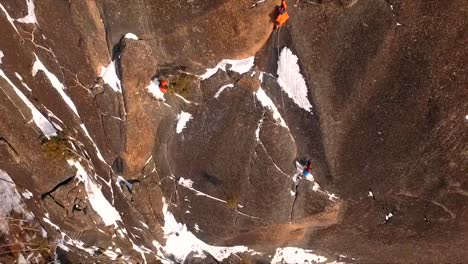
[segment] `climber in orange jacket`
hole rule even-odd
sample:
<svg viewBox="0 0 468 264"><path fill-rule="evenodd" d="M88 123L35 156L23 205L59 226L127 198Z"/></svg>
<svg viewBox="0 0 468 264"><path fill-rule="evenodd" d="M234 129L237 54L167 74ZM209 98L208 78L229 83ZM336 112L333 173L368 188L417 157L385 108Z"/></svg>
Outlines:
<svg viewBox="0 0 468 264"><path fill-rule="evenodd" d="M283 26L289 18L289 16L286 9L287 9L287 5L285 0L283 0L281 6L277 6L277 16L275 20L275 28L277 28Z"/></svg>

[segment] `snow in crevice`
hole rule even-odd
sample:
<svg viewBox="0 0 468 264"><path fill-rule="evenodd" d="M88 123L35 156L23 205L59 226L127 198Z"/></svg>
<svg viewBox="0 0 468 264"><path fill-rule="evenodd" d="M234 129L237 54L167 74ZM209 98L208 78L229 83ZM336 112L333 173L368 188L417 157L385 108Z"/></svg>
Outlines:
<svg viewBox="0 0 468 264"><path fill-rule="evenodd" d="M182 111L181 112L181 113L177 115L177 122L176 129L176 133L179 134L186 128L186 124L192 119L192 115L189 113Z"/></svg>
<svg viewBox="0 0 468 264"><path fill-rule="evenodd" d="M311 112L312 106L308 98L308 89L304 78L300 72L300 68L298 64L298 57L292 53L289 49L285 47L281 52L278 61L278 67L277 71L278 77L277 81L280 86L285 93L294 101L296 105L305 110Z"/></svg>
<svg viewBox="0 0 468 264"><path fill-rule="evenodd" d="M34 78L38 72L39 71L43 71L49 80L52 85L58 92L61 96L65 102L73 111L78 117L80 117L78 113L77 109L75 105L71 99L65 92L66 87L60 82L58 78L47 69L37 56L35 53L35 61L33 65L32 71L32 75Z"/></svg>
<svg viewBox="0 0 468 264"><path fill-rule="evenodd" d="M15 72L15 76L19 79L23 86L30 92L32 92L32 90L24 81L22 77L19 73ZM0 62L1 64L1 59Z"/></svg>
<svg viewBox="0 0 468 264"><path fill-rule="evenodd" d="M180 177L178 183L180 185L188 189L193 191L198 196L203 196L219 202L226 203L227 203L227 201L207 194L197 190L194 188L193 187L193 181L189 179L186 179L182 177ZM238 204L238 206L239 208L243 208L244 206L240 204Z"/></svg>
<svg viewBox="0 0 468 264"><path fill-rule="evenodd" d="M63 128L53 120L58 121L62 124L64 124L64 122L60 119L57 116L44 106L44 108L47 112L47 117L48 115L49 119L55 128L60 131L63 131Z"/></svg>
<svg viewBox="0 0 468 264"><path fill-rule="evenodd" d="M219 89L215 95L214 94L214 98L218 98L223 91L228 88L232 88L235 86L231 83L229 84L227 84L219 88Z"/></svg>
<svg viewBox="0 0 468 264"><path fill-rule="evenodd" d="M261 146L265 152L269 159L273 164L273 165L275 168L277 170L283 175L289 178L291 176L286 173L277 165L275 161L268 152L267 148L265 146L261 140L260 137L260 133L261 127L263 123L263 119L261 119L258 124L257 128L255 132L256 138L256 142L261 145Z"/></svg>
<svg viewBox="0 0 468 264"><path fill-rule="evenodd" d="M37 24L37 19L35 13L35 6L33 0L26 0L28 10L28 14L21 18L15 20L18 22L28 24Z"/></svg>
<svg viewBox="0 0 468 264"><path fill-rule="evenodd" d="M8 220L5 218L9 216L11 212L15 212L21 214L28 220L34 219L34 215L30 212L26 210L25 205L12 179L8 174L8 173L0 169L0 200L1 198L0 207L0 232L5 234L9 234L9 227Z"/></svg>
<svg viewBox="0 0 468 264"><path fill-rule="evenodd" d="M149 229L149 227L145 222L141 221L140 222L143 226L144 227L147 229Z"/></svg>
<svg viewBox="0 0 468 264"><path fill-rule="evenodd" d="M127 39L139 40L138 36L132 33L128 33L123 37Z"/></svg>
<svg viewBox="0 0 468 264"><path fill-rule="evenodd" d="M175 93L176 97L180 98L182 100L187 104L191 104L193 102L191 101L190 101L185 98L179 94Z"/></svg>
<svg viewBox="0 0 468 264"><path fill-rule="evenodd" d="M142 231L144 230L140 228L135 226L132 226L132 228L136 230L141 232L145 232L146 231Z"/></svg>
<svg viewBox="0 0 468 264"><path fill-rule="evenodd" d="M267 149L261 140L260 136L260 132L263 125L265 116L263 116L258 122L257 124L257 128L255 132L256 142L261 145L265 153L273 164L276 169L283 175L287 177L290 177L290 175L289 175L282 170L276 163L274 159L272 158Z"/></svg>
<svg viewBox="0 0 468 264"><path fill-rule="evenodd" d="M253 254L259 254L245 246L223 247L212 246L205 243L196 237L193 233L188 230L186 225L177 222L173 214L168 211L168 205L163 198L164 207L163 205L164 225L163 229L166 242L164 246L160 246L156 241L153 242L155 247L161 247L162 252L167 256L172 255L177 263L183 263L187 256L192 252L199 255L204 255L203 252L207 252L218 261L222 261L227 258L232 254L242 253ZM171 263L173 262L166 261L165 263Z"/></svg>
<svg viewBox="0 0 468 264"><path fill-rule="evenodd" d="M322 263L328 260L326 257L314 254L312 250L308 250L294 247L287 247L283 248L277 248L274 256L271 262L273 264L287 264L308 263Z"/></svg>
<svg viewBox="0 0 468 264"><path fill-rule="evenodd" d="M47 223L57 230L61 234L61 238L57 242L57 247L58 247L67 252L71 251L70 250L69 246L76 248L83 251L87 253L91 256L95 256L99 249L99 248L95 246L85 247L85 243L79 240L74 239L69 236L65 233L55 224L51 221L47 212L45 216L42 220ZM108 248L108 249L102 252L102 254L106 255L109 259L113 260L117 260L121 255L118 248L114 251L109 250L112 248ZM124 259L127 256L123 256Z"/></svg>
<svg viewBox="0 0 468 264"><path fill-rule="evenodd" d="M394 215L390 212L391 213L388 213L385 217L385 221L387 221L391 219Z"/></svg>
<svg viewBox="0 0 468 264"><path fill-rule="evenodd" d="M129 192L132 192L133 190L133 184L128 181L121 176L119 174L117 177L116 185L122 192L122 186L125 186Z"/></svg>
<svg viewBox="0 0 468 264"><path fill-rule="evenodd" d="M261 143L260 134L261 128L263 124L264 120L264 118L262 117L257 124L257 128L255 132L256 141L260 143Z"/></svg>
<svg viewBox="0 0 468 264"><path fill-rule="evenodd" d="M165 100L164 93L160 90L159 85L160 85L159 80L158 78L154 78L146 88L148 91L155 99L160 100L164 102Z"/></svg>
<svg viewBox="0 0 468 264"><path fill-rule="evenodd" d="M45 213L45 217L43 217L43 221L47 223L53 227L55 229L59 231L60 231L60 227L59 227L54 223L50 220L50 218L49 213Z"/></svg>
<svg viewBox="0 0 468 264"><path fill-rule="evenodd" d="M231 66L230 70L233 71L237 72L241 74L248 72L254 65L254 57L249 57L249 58L238 60L225 59L218 63L216 67L209 69L207 69L206 73L200 76L199 77L203 80L207 79L214 75L215 74L220 70L226 71L227 64L231 65Z"/></svg>
<svg viewBox="0 0 468 264"><path fill-rule="evenodd" d="M13 89L18 96L31 111L32 117L32 121L34 121L35 125L39 128L46 137L49 138L52 136L56 136L56 130L49 120L45 118L42 114L32 103L15 85L5 74L2 69L1 71L0 69L0 76L6 80Z"/></svg>
<svg viewBox="0 0 468 264"><path fill-rule="evenodd" d="M144 264L147 264L147 262L146 258L145 253L151 253L145 250L133 243L132 242L132 247L135 251L139 252L142 257L143 261Z"/></svg>
<svg viewBox="0 0 468 264"><path fill-rule="evenodd" d="M12 18L7 11L4 6L0 3L0 8L4 13L11 26L15 29L15 31L19 34L18 30L17 29L17 28L14 23L15 19Z"/></svg>
<svg viewBox="0 0 468 264"><path fill-rule="evenodd" d="M103 163L108 165L108 164L104 158L97 145L89 133L85 125L84 124L80 124L80 127L83 131L88 139L90 140L94 147L96 152L96 154L99 160L101 160ZM110 184L109 185L110 187Z"/></svg>
<svg viewBox="0 0 468 264"><path fill-rule="evenodd" d="M90 203L93 209L101 218L106 226L113 225L117 225L116 221L121 221L121 218L118 212L107 200L104 196L101 190L100 186L98 186L93 178L89 175L81 164L77 161L72 160L68 160L69 164L77 169L76 178L83 182Z"/></svg>
<svg viewBox="0 0 468 264"><path fill-rule="evenodd" d="M103 79L104 83L109 85L115 92L122 92L121 88L122 88L121 80L119 78L117 72L115 61L111 61L106 67L102 67L101 70L100 77Z"/></svg>
<svg viewBox="0 0 468 264"><path fill-rule="evenodd" d="M273 115L273 118L282 126L289 129L286 123L279 112L277 108L274 104L272 100L268 96L262 88L259 88L257 92L254 93L256 97L263 107L268 109L272 111Z"/></svg>
<svg viewBox="0 0 468 264"><path fill-rule="evenodd" d="M26 199L30 199L34 196L33 195L30 191L26 189L26 190L21 193L22 196Z"/></svg>

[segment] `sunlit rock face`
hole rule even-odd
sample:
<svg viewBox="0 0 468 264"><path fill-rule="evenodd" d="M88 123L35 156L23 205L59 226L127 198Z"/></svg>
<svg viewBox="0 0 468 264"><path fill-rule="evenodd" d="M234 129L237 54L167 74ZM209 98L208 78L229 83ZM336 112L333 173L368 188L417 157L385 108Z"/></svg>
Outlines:
<svg viewBox="0 0 468 264"><path fill-rule="evenodd" d="M312 263L465 262L466 256L467 208L466 156L468 95L466 87L465 6L462 0L444 2L410 1L287 1L290 19L280 29L273 29L276 1L180 1L114 1L0 0L0 213L0 263ZM165 93L158 87L163 79L169 84ZM303 168L309 160L311 169Z"/></svg>

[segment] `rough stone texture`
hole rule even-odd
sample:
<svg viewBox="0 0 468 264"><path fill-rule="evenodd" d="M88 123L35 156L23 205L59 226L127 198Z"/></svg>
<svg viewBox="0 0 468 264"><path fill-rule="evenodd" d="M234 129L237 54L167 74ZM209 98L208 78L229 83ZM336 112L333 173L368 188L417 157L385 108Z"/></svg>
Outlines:
<svg viewBox="0 0 468 264"><path fill-rule="evenodd" d="M296 9L288 30L312 89L311 95L319 111L325 149L338 195L348 200L348 209L344 218L344 226L354 226L348 231L339 228L326 231L309 243L316 245L341 232L345 240L359 236L359 246L349 247L337 239L329 244L334 251L337 245L372 261L401 261L404 257L413 261L455 261L461 258L455 247L430 251L446 243L454 245L466 243L465 238L451 235L455 227L466 226L459 216L465 215L466 196L457 190L465 184L466 166L466 125L465 114L467 93L462 84L466 76L463 64L466 59L466 49L462 48L464 34L462 13L465 9L461 1L450 1L443 7L437 2L359 1L347 9L337 9L332 6L315 7L304 4ZM382 225L384 215L391 211L397 216L387 224ZM376 240L387 245L379 251L373 251ZM365 197L370 187L377 201ZM312 29L301 27L306 22L316 25ZM430 237L435 237L441 242L436 245Z"/></svg>
<svg viewBox="0 0 468 264"><path fill-rule="evenodd" d="M154 58L150 56L150 48L145 41L139 41L128 39L123 39L120 47L121 51L119 62L119 70L121 74L126 114L126 126L125 149L123 154L124 164L124 174L127 179L134 179L138 177L146 162L151 156L155 134L158 105L150 95L146 88L150 83L153 76L155 75L157 62Z"/></svg>
<svg viewBox="0 0 468 264"><path fill-rule="evenodd" d="M280 0L268 1L257 8L249 8L252 4L251 0L228 1L194 1L190 2L174 0L160 2L131 0L121 4L111 0L106 0L100 2L107 34L110 49L126 32L132 32L151 43L155 56L160 64L175 64L187 67L192 71L196 70L201 74L207 66L213 67L223 59L238 59L253 56L267 41L272 29L271 14L275 5L280 3Z"/></svg>
<svg viewBox="0 0 468 264"><path fill-rule="evenodd" d="M0 77L0 168L9 174L20 191L29 190L34 196L26 201L27 208L36 216L31 225L41 224L48 233L44 240L51 250L40 253L46 262L52 260L53 250L63 263L142 263L158 263L154 239L164 245L163 198L176 218L205 243L220 246L245 245L265 255L256 256L232 255L222 263L238 263L248 258L254 263L269 263L277 247L293 246L311 249L333 261L373 263L384 262L462 262L466 260L467 230L467 122L468 94L466 88L466 3L462 0L438 1L359 0L289 1L290 19L285 27L272 32L271 14L278 1L267 1L253 9L251 0L169 1L132 0L69 1L35 0L36 24L24 24L14 21L15 30L2 10L0 14L0 49L4 54L0 67L5 74L45 116L63 129L60 135L72 141L85 166L109 203L120 213L122 221L105 227L99 214L92 209L84 184L74 178L75 170L64 161L47 158L41 145L46 139L31 120L31 112L4 78ZM167 94L165 103L155 101L145 89L155 75L201 74L223 59L239 59L256 55L256 66L244 75L221 70L208 80L193 80L184 99L175 94ZM278 54L285 45L298 56L309 90L308 98L313 105L312 114L299 108L281 90L275 79ZM333 201L324 193L313 191L314 183L301 179L297 197L291 196L296 160L312 160L315 179L322 189L340 197ZM43 72L30 74L36 55L63 85L77 108L80 116L74 114ZM99 78L100 71L114 60L123 85L122 94L114 91ZM254 95L260 86L272 100L290 129L279 126L268 109L262 107ZM10 17L19 18L28 14L26 1L0 0ZM90 253L76 247L67 251L55 246L65 236L82 242ZM182 111L190 113L192 117L181 134L176 133L177 116ZM15 262L23 249L15 244L7 247L11 252L0 257L3 262ZM205 259L190 253L185 263L218 263L211 255ZM0 242L14 241L27 225L9 235L1 234ZM106 248L121 251L114 261L104 254ZM213 98L219 88L231 83L235 86L224 90L218 98ZM181 178L193 181L192 190L179 183ZM236 208L213 198L234 201L241 205ZM136 34L140 40L122 39L129 32ZM61 228L60 232L47 222L45 217ZM394 216L386 222L384 217L391 212ZM256 131L262 121L258 141ZM150 251L142 256L142 246ZM260 84L259 71L265 72ZM80 126L89 130L89 138ZM126 184L118 176L130 180ZM203 231L197 233L195 223Z"/></svg>

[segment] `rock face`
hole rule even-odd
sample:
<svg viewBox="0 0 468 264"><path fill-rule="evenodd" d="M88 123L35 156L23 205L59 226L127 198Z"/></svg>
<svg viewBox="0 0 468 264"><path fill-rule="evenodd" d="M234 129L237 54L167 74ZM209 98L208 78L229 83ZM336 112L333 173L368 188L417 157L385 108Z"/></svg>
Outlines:
<svg viewBox="0 0 468 264"><path fill-rule="evenodd" d="M280 1L227 0L223 1L142 0L110 1L0 0L0 198L0 263L44 263L56 260L65 263L290 263L322 262L463 262L467 257L467 154L468 94L467 90L465 4L460 0L441 2L413 1L288 1L290 18L286 26L273 31L274 8ZM160 77L170 80L169 93L155 97L154 79ZM312 176L299 178L304 161L312 161Z"/></svg>
<svg viewBox="0 0 468 264"><path fill-rule="evenodd" d="M155 74L157 62L154 58L150 56L150 47L143 41L128 39L124 39L121 45L122 52L119 56L122 85L124 88L123 94L125 105L126 114L125 133L125 146L123 156L125 166L123 172L127 179L137 179L147 160L151 158L151 150L153 149L158 113L158 105L154 101L146 88Z"/></svg>

